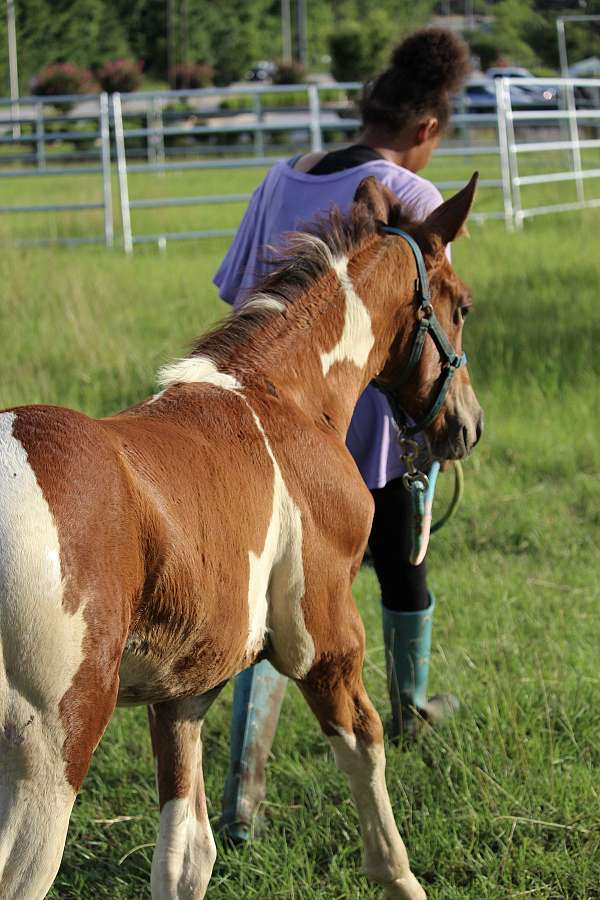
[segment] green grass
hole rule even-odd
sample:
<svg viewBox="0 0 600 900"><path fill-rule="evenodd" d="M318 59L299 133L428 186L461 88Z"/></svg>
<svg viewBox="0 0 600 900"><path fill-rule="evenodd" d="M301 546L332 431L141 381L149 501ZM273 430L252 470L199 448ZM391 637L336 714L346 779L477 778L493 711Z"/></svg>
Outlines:
<svg viewBox="0 0 600 900"><path fill-rule="evenodd" d="M388 780L394 808L415 870L433 900L491 900L530 896L540 900L589 900L600 897L600 721L598 648L600 644L598 537L600 522L600 432L598 417L600 259L593 238L600 225L600 212L589 212L528 222L522 234L506 234L500 222L471 227L472 237L454 247L455 266L473 287L476 309L465 326L472 378L487 417L485 438L466 467L466 498L454 521L431 542L429 580L439 600L432 661L431 690L450 688L462 698L462 712L450 729L428 735L411 751L388 747ZM0 360L0 406L28 402L65 403L100 416L152 392L156 366L177 354L223 310L209 281L227 245L222 241L170 246L163 256L148 248L130 258L100 250L5 250L0 258L2 356ZM361 875L356 817L343 782L297 689L290 687L269 769L268 834L243 851L221 848L208 896L225 900L287 898L298 900L364 900L378 896ZM150 860L158 822L151 757L143 709L117 711L94 760L73 816L62 867L50 897L65 900L148 898ZM386 715L384 666L376 582L371 570L360 572L355 593L369 633L365 680L377 708ZM231 694L229 687L210 713L205 730L205 770L211 820L216 825L227 760L227 732ZM243 172L224 176L228 189L243 181ZM450 491L445 478L440 487L440 507Z"/></svg>

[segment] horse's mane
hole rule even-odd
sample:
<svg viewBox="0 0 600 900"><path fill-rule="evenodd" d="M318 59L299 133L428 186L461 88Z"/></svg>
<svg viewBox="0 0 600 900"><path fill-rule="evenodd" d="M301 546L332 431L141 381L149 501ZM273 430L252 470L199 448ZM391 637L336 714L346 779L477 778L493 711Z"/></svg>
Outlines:
<svg viewBox="0 0 600 900"><path fill-rule="evenodd" d="M265 261L271 268L270 272L258 279L254 289L240 308L195 341L189 355L208 357L217 365L236 360L236 349L242 345L259 348L257 342L259 335L262 343L275 335L281 328L281 316L293 302L305 294L317 281L334 268L336 258L350 255L370 236L377 234L380 225L364 203L354 203L348 213L344 214L336 207L309 224L304 231L287 233L281 248L268 247L269 256ZM389 225L406 228L414 224L398 206L391 209Z"/></svg>

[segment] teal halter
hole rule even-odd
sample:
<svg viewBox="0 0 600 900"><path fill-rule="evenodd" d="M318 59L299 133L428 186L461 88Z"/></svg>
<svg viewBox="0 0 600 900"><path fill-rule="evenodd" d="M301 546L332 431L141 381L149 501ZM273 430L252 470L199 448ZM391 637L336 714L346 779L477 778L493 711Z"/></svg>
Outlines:
<svg viewBox="0 0 600 900"><path fill-rule="evenodd" d="M443 379L434 402L428 412L412 426L407 426L405 413L400 407L396 393L378 386L386 395L391 406L397 424L403 434L413 435L423 430L434 420L442 407L456 371L468 362L465 352L459 355L452 346L434 313L427 274L422 253L417 243L411 235L401 229L387 225L380 228L382 232L399 236L407 242L413 253L417 268L417 278L415 284L415 297L418 302L419 323L414 337L409 359L395 386L404 385L421 357L426 337L430 334L437 348L443 363Z"/></svg>

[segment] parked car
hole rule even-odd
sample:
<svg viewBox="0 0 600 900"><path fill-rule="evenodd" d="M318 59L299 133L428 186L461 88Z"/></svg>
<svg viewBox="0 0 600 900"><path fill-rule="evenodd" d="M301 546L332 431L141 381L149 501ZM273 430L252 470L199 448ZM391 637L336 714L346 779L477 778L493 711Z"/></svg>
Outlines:
<svg viewBox="0 0 600 900"><path fill-rule="evenodd" d="M548 84L538 85L522 84L524 85L518 85L518 89L530 100L530 105L540 109L549 108L553 108L558 105L559 93L559 89L557 85ZM508 77L512 79L528 79L534 77L530 71L522 67L495 67L491 68L486 71L486 77L493 80L503 77Z"/></svg>
<svg viewBox="0 0 600 900"><path fill-rule="evenodd" d="M246 75L246 80L253 82L270 82L277 69L276 62L262 60L253 65Z"/></svg>
<svg viewBox="0 0 600 900"><path fill-rule="evenodd" d="M485 113L496 112L496 90L495 79L484 76L474 76L468 81L461 98L457 103L457 111L463 110L469 113ZM538 89L530 90L524 85L511 85L510 94L512 107L519 110L553 108L556 106L556 93L547 98L543 97ZM506 74L507 69L502 72Z"/></svg>

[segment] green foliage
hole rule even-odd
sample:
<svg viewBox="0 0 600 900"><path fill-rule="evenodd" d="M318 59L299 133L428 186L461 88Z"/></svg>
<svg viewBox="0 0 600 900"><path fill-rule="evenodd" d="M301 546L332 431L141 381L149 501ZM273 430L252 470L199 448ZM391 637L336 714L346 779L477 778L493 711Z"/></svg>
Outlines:
<svg viewBox="0 0 600 900"><path fill-rule="evenodd" d="M387 36L383 37L381 33L366 31L357 24L347 24L334 33L330 39L330 52L332 60L332 72L337 81L345 81L366 80L374 75L380 68L385 59L385 51L388 41Z"/></svg>
<svg viewBox="0 0 600 900"><path fill-rule="evenodd" d="M332 73L338 81L367 81L388 65L391 48L409 31L427 23L431 10L431 4L420 2L409 5L405 3L383 3L374 8L367 4L346 2L342 4L339 24L334 27L329 40Z"/></svg>
<svg viewBox="0 0 600 900"><path fill-rule="evenodd" d="M489 32L479 30L465 33L465 38L469 45L472 52L479 60L481 68L484 71L495 63L501 54L501 48L497 36Z"/></svg>

